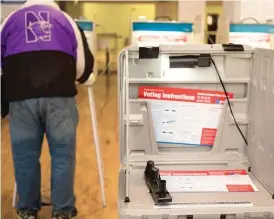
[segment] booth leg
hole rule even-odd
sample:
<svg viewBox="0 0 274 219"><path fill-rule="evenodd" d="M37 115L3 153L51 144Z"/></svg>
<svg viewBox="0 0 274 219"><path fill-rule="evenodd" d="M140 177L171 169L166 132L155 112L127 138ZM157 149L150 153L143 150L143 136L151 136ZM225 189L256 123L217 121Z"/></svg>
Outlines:
<svg viewBox="0 0 274 219"><path fill-rule="evenodd" d="M100 184L102 201L103 207L106 207L106 202L104 184L104 178L102 164L102 160L100 150L100 144L98 132L97 125L96 111L94 98L93 91L92 87L88 87L89 104L90 106L91 120L93 132L94 141L95 145L97 162L99 175Z"/></svg>

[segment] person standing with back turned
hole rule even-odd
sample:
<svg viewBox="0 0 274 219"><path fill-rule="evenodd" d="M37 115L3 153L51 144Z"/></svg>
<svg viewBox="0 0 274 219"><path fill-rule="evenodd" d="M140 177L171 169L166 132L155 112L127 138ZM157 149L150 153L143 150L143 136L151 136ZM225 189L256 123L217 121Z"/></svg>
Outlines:
<svg viewBox="0 0 274 219"><path fill-rule="evenodd" d="M77 93L76 84L86 82L93 70L94 57L88 47L87 40L82 29L78 26L70 16L60 10L59 6L52 1L48 0L33 1L29 0L18 10L12 13L3 21L1 29L1 57L2 77L5 82L6 96L9 102L9 119L14 167L19 199L17 205L16 215L18 219L36 219L41 206L41 183L40 158L43 139L45 134L48 142L51 159L51 197L53 208L52 219L76 219L77 211L75 207L74 184L76 141L76 132L78 121L78 114L75 97Z"/></svg>

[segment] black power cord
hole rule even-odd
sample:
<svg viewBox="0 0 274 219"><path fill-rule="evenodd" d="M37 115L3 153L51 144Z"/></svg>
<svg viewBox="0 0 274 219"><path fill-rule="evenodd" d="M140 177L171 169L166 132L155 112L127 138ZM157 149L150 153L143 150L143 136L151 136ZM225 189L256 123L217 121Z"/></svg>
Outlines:
<svg viewBox="0 0 274 219"><path fill-rule="evenodd" d="M247 146L248 146L248 142L239 126L239 125L234 115L232 108L231 103L229 99L228 94L222 79L220 75L219 71L214 60L211 57L211 61L215 69L221 84L226 96L226 97L230 111L233 118L236 126L244 141Z"/></svg>

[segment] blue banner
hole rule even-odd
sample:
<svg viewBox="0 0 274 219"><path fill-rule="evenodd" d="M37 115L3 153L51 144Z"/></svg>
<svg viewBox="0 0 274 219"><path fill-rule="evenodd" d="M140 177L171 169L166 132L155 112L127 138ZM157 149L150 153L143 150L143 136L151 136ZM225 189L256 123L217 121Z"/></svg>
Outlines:
<svg viewBox="0 0 274 219"><path fill-rule="evenodd" d="M93 22L89 21L76 21L77 24L85 31L93 31L93 24L94 26Z"/></svg>
<svg viewBox="0 0 274 219"><path fill-rule="evenodd" d="M168 31L181 32L185 32L189 33L193 32L193 24L191 23L184 23L160 22L133 22L133 31Z"/></svg>
<svg viewBox="0 0 274 219"><path fill-rule="evenodd" d="M254 33L273 33L274 35L274 25L262 24L230 24L230 32L237 32Z"/></svg>

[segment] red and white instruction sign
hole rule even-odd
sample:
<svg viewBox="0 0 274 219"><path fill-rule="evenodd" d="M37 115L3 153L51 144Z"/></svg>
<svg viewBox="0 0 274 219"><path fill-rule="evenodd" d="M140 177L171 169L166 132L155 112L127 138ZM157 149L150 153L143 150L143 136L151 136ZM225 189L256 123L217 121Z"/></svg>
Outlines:
<svg viewBox="0 0 274 219"><path fill-rule="evenodd" d="M171 192L254 192L258 191L258 190L250 178L245 170L206 170L202 171L161 171L160 175L162 180L166 180L167 189Z"/></svg>
<svg viewBox="0 0 274 219"><path fill-rule="evenodd" d="M214 142L224 102L226 101L226 97L225 92L194 89L159 87L140 86L139 91L138 98L154 100L151 103L151 110L156 139L158 143L162 143L192 145L212 146ZM233 98L233 93L228 93L228 98Z"/></svg>
<svg viewBox="0 0 274 219"><path fill-rule="evenodd" d="M230 43L239 44L249 45L253 47L271 49L271 37L269 33L247 33L237 32L233 32L229 34L229 38Z"/></svg>
<svg viewBox="0 0 274 219"><path fill-rule="evenodd" d="M192 37L192 33L177 32L155 31L134 31L132 35L132 41L133 43L137 42L135 43L155 44L153 43L162 44L185 44L189 41L190 41Z"/></svg>

